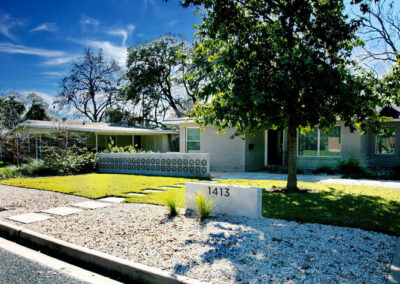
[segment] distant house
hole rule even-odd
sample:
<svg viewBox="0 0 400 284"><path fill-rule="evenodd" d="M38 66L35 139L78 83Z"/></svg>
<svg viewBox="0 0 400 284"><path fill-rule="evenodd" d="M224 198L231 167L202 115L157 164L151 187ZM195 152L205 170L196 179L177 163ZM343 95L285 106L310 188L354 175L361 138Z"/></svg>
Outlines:
<svg viewBox="0 0 400 284"><path fill-rule="evenodd" d="M384 123L385 131L374 133L370 131L363 135L356 131L352 133L349 128L344 126L344 122L339 121L328 134L317 128L305 135L298 134L298 168L304 170L312 170L322 166L335 167L340 161L352 157L357 158L364 167L391 167L400 166L400 109L396 107L386 107L381 110L379 114L392 118L390 122ZM251 171L265 168L273 170L287 168L287 133L286 129L261 131L254 136L230 138L234 134L235 128L227 129L225 134L216 134L217 128L213 126L207 126L203 132L192 120L181 119L167 122L179 125L180 152L187 153L193 152L204 153L210 153L210 163L212 171Z"/></svg>
<svg viewBox="0 0 400 284"><path fill-rule="evenodd" d="M136 148L148 151L159 152L166 152L178 150L176 140L178 136L178 131L159 128L136 126L130 126L122 124L97 123L87 122L65 121L60 122L52 121L43 121L27 120L16 127L12 132L17 137L25 141L25 147L28 147L28 151L33 157L40 158L41 146L55 144L54 147L61 140L68 145L73 145L77 138L81 137L85 137L86 147L98 151L103 151L111 142L116 146L127 146L131 145Z"/></svg>

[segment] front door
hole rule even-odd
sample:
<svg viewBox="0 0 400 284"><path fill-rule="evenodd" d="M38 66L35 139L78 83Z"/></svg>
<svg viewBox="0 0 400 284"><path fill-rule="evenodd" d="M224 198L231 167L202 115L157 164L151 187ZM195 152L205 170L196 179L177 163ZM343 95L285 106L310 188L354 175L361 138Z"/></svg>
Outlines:
<svg viewBox="0 0 400 284"><path fill-rule="evenodd" d="M282 165L283 163L283 131L281 130L267 130L266 133L266 165Z"/></svg>

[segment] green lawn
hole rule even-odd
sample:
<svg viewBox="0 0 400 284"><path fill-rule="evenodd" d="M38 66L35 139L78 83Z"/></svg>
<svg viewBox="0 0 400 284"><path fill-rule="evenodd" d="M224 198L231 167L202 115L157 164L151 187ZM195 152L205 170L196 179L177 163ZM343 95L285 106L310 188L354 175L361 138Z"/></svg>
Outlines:
<svg viewBox="0 0 400 284"><path fill-rule="evenodd" d="M393 234L400 235L400 189L380 188L365 186L333 185L327 185L299 182L299 186L304 188L313 189L315 193L300 194L296 193L290 194L275 193L264 190L263 195L263 216L268 217L292 220L361 228ZM128 197L127 202L162 204L167 194L175 194L181 207L184 203L184 190L183 186L178 185L195 179L110 174L89 174L83 175L61 177L29 178L6 180L0 181L1 184L50 190L94 198L100 198L106 196L117 196ZM269 189L276 187L284 187L285 182L281 181L261 180L224 180L220 183L235 185L254 186ZM143 189L160 189L160 192L150 192L143 196L130 196L125 194L131 192L144 193ZM178 189L162 189L163 186L176 186Z"/></svg>

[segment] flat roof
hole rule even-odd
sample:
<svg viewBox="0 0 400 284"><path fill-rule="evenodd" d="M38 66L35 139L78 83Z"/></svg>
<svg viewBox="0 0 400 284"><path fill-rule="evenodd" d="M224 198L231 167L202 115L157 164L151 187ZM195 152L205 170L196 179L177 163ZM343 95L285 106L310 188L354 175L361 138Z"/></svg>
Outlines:
<svg viewBox="0 0 400 284"><path fill-rule="evenodd" d="M27 129L46 130L64 130L82 132L87 132L101 134L140 134L144 135L155 134L178 134L178 131L159 128L146 127L138 126L126 126L120 123L116 124L99 122L95 122L59 121L46 121L28 120L24 122L19 124L13 131L19 131Z"/></svg>

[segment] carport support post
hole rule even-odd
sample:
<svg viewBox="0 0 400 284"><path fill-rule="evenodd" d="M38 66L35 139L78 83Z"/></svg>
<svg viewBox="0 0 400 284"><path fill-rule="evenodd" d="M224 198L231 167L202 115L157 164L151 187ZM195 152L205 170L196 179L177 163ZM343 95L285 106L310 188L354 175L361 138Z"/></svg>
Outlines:
<svg viewBox="0 0 400 284"><path fill-rule="evenodd" d="M98 153L98 137L97 133L95 134L96 140L96 153Z"/></svg>
<svg viewBox="0 0 400 284"><path fill-rule="evenodd" d="M36 136L35 139L35 156L36 160L39 160L38 145L38 140Z"/></svg>
<svg viewBox="0 0 400 284"><path fill-rule="evenodd" d="M132 135L132 146L135 150L134 138L134 135Z"/></svg>

